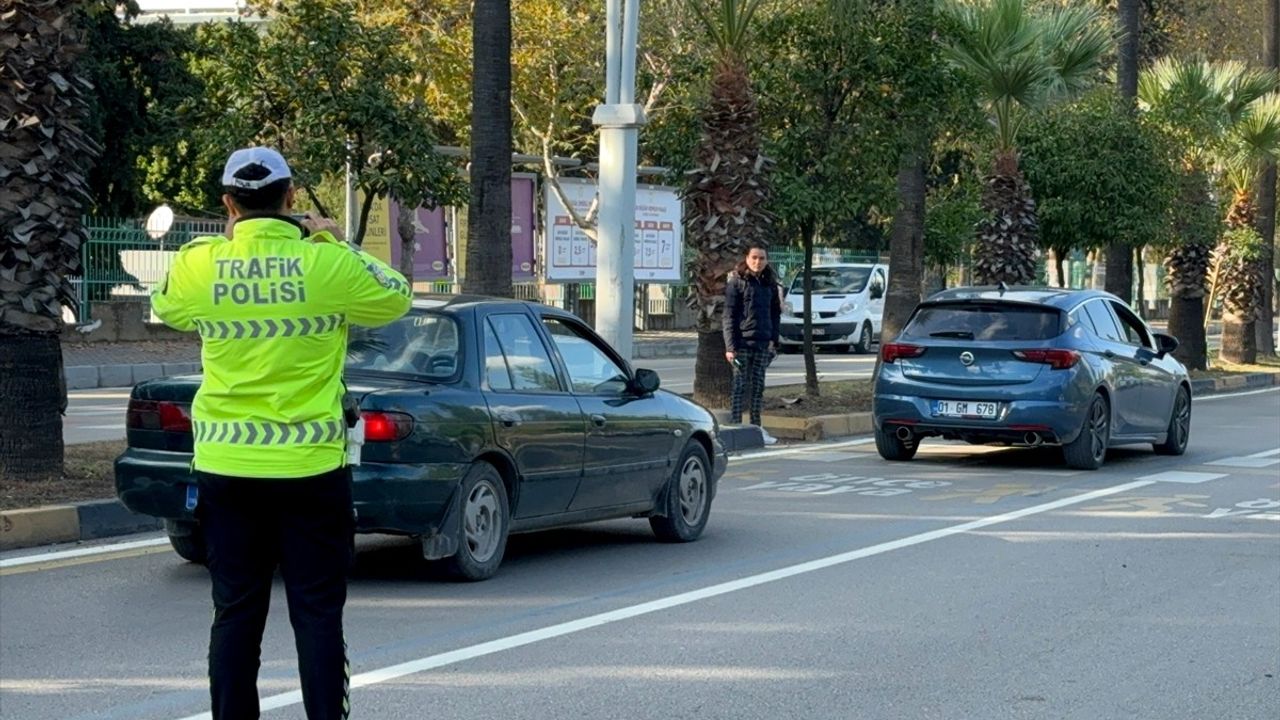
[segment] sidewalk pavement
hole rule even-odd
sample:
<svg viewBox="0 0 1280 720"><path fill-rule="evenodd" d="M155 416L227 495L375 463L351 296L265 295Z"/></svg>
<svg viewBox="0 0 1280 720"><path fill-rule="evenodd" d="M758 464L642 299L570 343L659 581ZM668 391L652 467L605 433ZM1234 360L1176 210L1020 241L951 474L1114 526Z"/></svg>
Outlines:
<svg viewBox="0 0 1280 720"><path fill-rule="evenodd" d="M195 373L200 371L200 341L194 336L189 340L121 342L64 343L62 348L68 389L127 387L152 378ZM634 337L633 357L637 359L648 358L690 357L696 356L697 334L693 331L661 331L657 332L637 332Z"/></svg>

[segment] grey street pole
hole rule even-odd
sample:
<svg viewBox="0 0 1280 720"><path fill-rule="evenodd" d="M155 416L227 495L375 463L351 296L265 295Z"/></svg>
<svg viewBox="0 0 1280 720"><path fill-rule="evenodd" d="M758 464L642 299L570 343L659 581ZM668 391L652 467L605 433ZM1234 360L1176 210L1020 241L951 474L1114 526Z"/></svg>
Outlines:
<svg viewBox="0 0 1280 720"><path fill-rule="evenodd" d="M634 235L638 130L645 122L643 107L635 103L635 71L639 0L606 0L606 102L595 109L592 122L600 128L600 154L597 265L595 303L597 332L627 359L632 355L634 312Z"/></svg>
<svg viewBox="0 0 1280 720"><path fill-rule="evenodd" d="M353 144L348 140L347 145L348 157L345 168L345 241L354 241L357 225L357 196L355 180L351 158L353 150Z"/></svg>

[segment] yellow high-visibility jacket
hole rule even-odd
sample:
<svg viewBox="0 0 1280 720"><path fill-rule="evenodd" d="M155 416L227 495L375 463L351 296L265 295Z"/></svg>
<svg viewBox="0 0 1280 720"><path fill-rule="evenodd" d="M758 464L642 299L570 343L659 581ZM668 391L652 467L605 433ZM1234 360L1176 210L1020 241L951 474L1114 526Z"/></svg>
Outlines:
<svg viewBox="0 0 1280 720"><path fill-rule="evenodd" d="M222 475L257 478L301 478L328 472L344 465L346 434L341 405L348 324L378 327L403 316L411 306L412 292L404 277L380 260L323 232L304 239L301 227L288 218L274 216L243 219L235 224L233 239L203 236L183 245L164 283L151 295L152 309L167 325L181 331L198 331L202 339L203 381L194 401L192 416L195 445L194 469Z"/></svg>

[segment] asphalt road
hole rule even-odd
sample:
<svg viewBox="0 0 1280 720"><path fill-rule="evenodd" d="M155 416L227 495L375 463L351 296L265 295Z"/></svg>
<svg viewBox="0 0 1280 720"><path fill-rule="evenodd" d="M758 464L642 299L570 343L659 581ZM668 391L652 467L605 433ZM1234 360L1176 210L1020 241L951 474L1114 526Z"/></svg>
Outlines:
<svg viewBox="0 0 1280 720"><path fill-rule="evenodd" d="M64 419L64 439L68 444L103 440L122 439L125 434L125 418L129 389L70 390L68 412ZM840 380L871 376L876 355L857 355L822 352L816 358L821 380ZM658 371L664 388L679 393L693 392L693 358L640 359L635 365ZM804 377L803 355L782 355L772 364L766 379L770 386L803 383Z"/></svg>
<svg viewBox="0 0 1280 720"><path fill-rule="evenodd" d="M345 618L353 670L353 716L370 720L427 717L516 720L558 718L746 719L953 718L1100 718L1273 720L1280 703L1280 390L1197 400L1190 451L1180 459L1156 456L1147 448L1114 450L1100 472L1066 471L1052 451L926 443L913 463L886 464L865 439L768 451L732 461L703 539L690 545L658 545L642 520L620 521L514 538L499 576L480 584L446 584L425 571L411 540L362 537ZM82 557L52 557L45 548L0 557L0 717L16 718L168 720L199 717L208 707L204 664L210 606L205 570L179 561L156 536L139 536L142 546ZM264 647L260 687L267 718L301 718L293 646L281 587L277 589Z"/></svg>

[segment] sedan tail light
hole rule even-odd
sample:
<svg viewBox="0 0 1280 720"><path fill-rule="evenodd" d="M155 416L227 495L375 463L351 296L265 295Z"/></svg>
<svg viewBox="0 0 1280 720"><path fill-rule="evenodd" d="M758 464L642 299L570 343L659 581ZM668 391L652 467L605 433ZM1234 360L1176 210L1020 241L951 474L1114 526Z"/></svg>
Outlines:
<svg viewBox="0 0 1280 720"><path fill-rule="evenodd" d="M364 438L366 442L392 442L402 440L411 434L414 424L413 418L409 415L401 413L366 411L361 413L365 425L364 430Z"/></svg>
<svg viewBox="0 0 1280 720"><path fill-rule="evenodd" d="M188 433L192 431L190 405L164 401L130 400L127 411L126 424L128 428L179 433Z"/></svg>
<svg viewBox="0 0 1280 720"><path fill-rule="evenodd" d="M1072 350L1052 349L1012 350L1014 356L1024 361L1047 364L1053 369L1067 369L1074 366L1080 359L1080 354Z"/></svg>
<svg viewBox="0 0 1280 720"><path fill-rule="evenodd" d="M888 343L881 346L881 358L884 363L892 363L899 358L915 358L923 355L926 350L923 346L901 343Z"/></svg>

